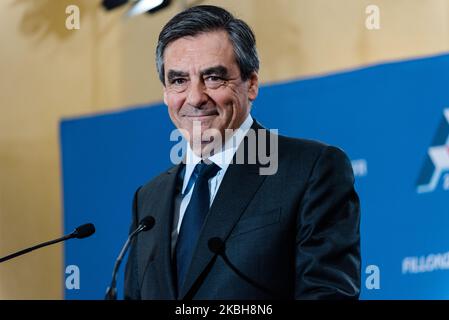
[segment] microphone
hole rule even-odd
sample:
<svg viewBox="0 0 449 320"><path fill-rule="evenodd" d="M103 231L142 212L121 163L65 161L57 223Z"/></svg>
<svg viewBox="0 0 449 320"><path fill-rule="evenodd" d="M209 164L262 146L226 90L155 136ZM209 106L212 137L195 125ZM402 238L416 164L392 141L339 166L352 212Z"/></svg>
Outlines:
<svg viewBox="0 0 449 320"><path fill-rule="evenodd" d="M76 238L80 239L88 237L95 233L95 228L93 224L89 223L88 224L84 224L76 228L70 235L71 238Z"/></svg>
<svg viewBox="0 0 449 320"><path fill-rule="evenodd" d="M257 283L237 269L229 260L225 252L225 242L218 237L213 237L208 240L208 247L211 252L217 255L221 256L226 265L238 276L253 286L266 293L274 297L278 297L271 290Z"/></svg>
<svg viewBox="0 0 449 320"><path fill-rule="evenodd" d="M117 273L123 258L130 245L133 238L142 231L146 231L151 229L155 226L155 221L154 217L150 216L145 216L140 222L137 228L130 234L117 259L115 262L112 274L112 279L109 287L107 288L105 296L105 300L116 300L117 298L116 283Z"/></svg>
<svg viewBox="0 0 449 320"><path fill-rule="evenodd" d="M82 225L78 227L71 233L60 238L42 243L26 249L17 252L4 257L0 258L0 263L4 262L11 259L37 249L60 242L73 238L82 239L90 236L95 232L95 228L93 224L89 223Z"/></svg>

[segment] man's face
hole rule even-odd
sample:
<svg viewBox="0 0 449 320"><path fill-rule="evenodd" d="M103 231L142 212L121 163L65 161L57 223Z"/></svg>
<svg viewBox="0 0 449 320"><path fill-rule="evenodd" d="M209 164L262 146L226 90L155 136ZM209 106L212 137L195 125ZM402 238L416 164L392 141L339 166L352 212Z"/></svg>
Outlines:
<svg viewBox="0 0 449 320"><path fill-rule="evenodd" d="M186 139L192 144L194 140L198 143L201 139L201 150L211 146L210 140L203 137L193 136L193 123L201 124L201 134L210 129L216 129L222 138L221 142L223 143L225 129L238 129L250 112L251 102L257 97L258 89L258 78L256 72L246 81L242 81L240 71L235 58L233 47L225 31L214 31L200 34L196 36L177 39L166 47L164 54L165 77L164 96L164 101L168 108L170 118L177 128L187 130ZM214 140L220 137L214 134Z"/></svg>

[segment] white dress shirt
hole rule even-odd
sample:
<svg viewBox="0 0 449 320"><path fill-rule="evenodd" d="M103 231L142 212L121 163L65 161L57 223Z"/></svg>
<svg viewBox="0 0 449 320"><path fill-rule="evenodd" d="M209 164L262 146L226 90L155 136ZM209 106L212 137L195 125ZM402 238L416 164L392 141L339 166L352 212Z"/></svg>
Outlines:
<svg viewBox="0 0 449 320"><path fill-rule="evenodd" d="M208 159L220 167L220 169L215 176L209 179L210 206L211 206L220 186L227 169L233 158L240 144L253 123L253 119L250 114L242 124L225 143L221 152L215 154ZM175 209L173 223L171 241L172 239L172 255L174 251L179 232L184 215L193 193L194 185L193 183L187 191L188 183L195 167L202 159L193 152L189 144L187 144L187 149L185 173L183 183L182 192L175 198Z"/></svg>

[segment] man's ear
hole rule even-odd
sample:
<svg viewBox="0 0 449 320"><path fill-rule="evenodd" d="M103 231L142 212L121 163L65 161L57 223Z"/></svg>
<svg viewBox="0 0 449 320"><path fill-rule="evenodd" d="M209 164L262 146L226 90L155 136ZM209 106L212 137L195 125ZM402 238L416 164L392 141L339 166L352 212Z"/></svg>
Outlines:
<svg viewBox="0 0 449 320"><path fill-rule="evenodd" d="M258 74L255 72L253 72L250 77L248 81L248 97L250 101L254 101L256 98L258 94L259 84L258 78Z"/></svg>
<svg viewBox="0 0 449 320"><path fill-rule="evenodd" d="M169 106L168 105L167 92L167 89L165 85L164 84L163 91L163 98L165 105Z"/></svg>

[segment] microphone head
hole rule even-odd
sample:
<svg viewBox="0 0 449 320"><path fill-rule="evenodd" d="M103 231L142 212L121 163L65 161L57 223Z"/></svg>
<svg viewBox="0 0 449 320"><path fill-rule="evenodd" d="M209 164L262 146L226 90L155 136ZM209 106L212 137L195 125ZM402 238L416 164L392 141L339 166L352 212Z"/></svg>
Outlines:
<svg viewBox="0 0 449 320"><path fill-rule="evenodd" d="M224 251L225 245L223 241L218 237L214 237L208 240L208 247L210 251L216 254L220 254Z"/></svg>
<svg viewBox="0 0 449 320"><path fill-rule="evenodd" d="M88 237L95 233L95 226L91 223L86 223L88 224L84 224L76 228L74 232L72 234L73 237L76 238L80 239Z"/></svg>
<svg viewBox="0 0 449 320"><path fill-rule="evenodd" d="M153 216L146 216L141 220L139 225L144 227L143 228L142 231L146 231L151 229L153 228L155 224L155 220Z"/></svg>

